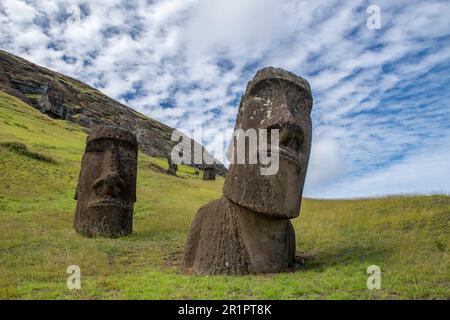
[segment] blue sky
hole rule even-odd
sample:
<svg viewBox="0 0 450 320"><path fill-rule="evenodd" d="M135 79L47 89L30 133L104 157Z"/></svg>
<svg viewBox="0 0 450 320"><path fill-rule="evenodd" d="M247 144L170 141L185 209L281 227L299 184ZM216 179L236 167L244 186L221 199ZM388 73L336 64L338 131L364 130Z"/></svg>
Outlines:
<svg viewBox="0 0 450 320"><path fill-rule="evenodd" d="M149 116L180 129L189 130L195 121L201 121L208 130L203 142L210 151L220 143L220 133L234 126L239 99L256 70L269 65L284 68L304 77L310 82L314 94L312 155L304 195L323 198L352 197L405 193L450 193L450 1L340 1L232 0L199 1L194 0L136 1L103 0L93 1L67 1L1 0L0 5L0 47L39 64L80 79ZM381 30L369 30L366 26L367 6L377 4L381 11Z"/></svg>

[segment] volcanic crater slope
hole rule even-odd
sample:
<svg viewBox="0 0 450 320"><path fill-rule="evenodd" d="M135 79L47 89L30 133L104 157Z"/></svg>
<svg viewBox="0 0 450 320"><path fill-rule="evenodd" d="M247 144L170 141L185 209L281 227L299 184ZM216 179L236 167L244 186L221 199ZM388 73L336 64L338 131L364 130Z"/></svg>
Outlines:
<svg viewBox="0 0 450 320"><path fill-rule="evenodd" d="M139 149L150 156L159 157L166 157L176 143L171 141L171 135L174 129L160 122L143 115L103 94L98 90L82 82L72 78L36 65L26 60L4 51L0 49L0 90L17 97L26 103L56 119L62 119L79 124L89 129L96 125L103 124L119 124L134 131L139 143ZM216 172L221 175L226 174L226 168L221 164L216 164ZM203 165L194 165L200 169ZM192 144L198 145L193 139Z"/></svg>

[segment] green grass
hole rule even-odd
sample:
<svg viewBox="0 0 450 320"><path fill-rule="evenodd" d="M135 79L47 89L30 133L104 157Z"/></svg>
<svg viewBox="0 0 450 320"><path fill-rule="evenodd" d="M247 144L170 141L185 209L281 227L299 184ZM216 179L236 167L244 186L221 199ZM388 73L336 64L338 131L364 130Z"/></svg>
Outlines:
<svg viewBox="0 0 450 320"><path fill-rule="evenodd" d="M449 250L450 196L403 196L373 199L349 200L304 200L301 216L292 221L296 230L298 250L305 260L304 267L292 273L246 276L214 276L206 277L185 275L179 271L179 262L189 227L196 210L208 201L220 197L223 179L203 182L192 167L180 166L180 177L173 177L159 171L168 167L165 160L139 155L137 202L135 208L134 231L133 236L117 239L88 239L76 234L72 228L72 220L76 204L73 198L86 136L83 128L61 120L53 120L13 97L0 92L0 143L21 143L31 152L55 159L55 163L42 161L5 147L0 147L0 299L172 299L222 298L291 299L363 299L450 298L450 257ZM66 268L73 264L81 267L82 290L68 290L66 286ZM371 265L379 265L382 272L382 290L368 290L366 268Z"/></svg>
<svg viewBox="0 0 450 320"><path fill-rule="evenodd" d="M29 158L45 162L56 164L57 162L52 158L35 152L31 152L25 144L18 142L0 142L0 147L4 148L17 154L23 156L29 157Z"/></svg>
<svg viewBox="0 0 450 320"><path fill-rule="evenodd" d="M41 95L39 94L25 94L25 95L33 104L37 104L41 97Z"/></svg>

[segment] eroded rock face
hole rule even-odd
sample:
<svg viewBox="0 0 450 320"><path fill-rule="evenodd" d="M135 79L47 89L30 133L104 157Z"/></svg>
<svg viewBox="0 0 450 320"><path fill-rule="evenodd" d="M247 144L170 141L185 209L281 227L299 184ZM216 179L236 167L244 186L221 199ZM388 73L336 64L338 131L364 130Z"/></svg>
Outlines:
<svg viewBox="0 0 450 320"><path fill-rule="evenodd" d="M129 129L136 134L139 145L140 151L151 156L160 157L166 157L177 142L171 141L172 133L175 129L153 119L149 118L118 102L106 96L96 89L75 79L38 66L21 58L0 50L0 90L17 97L26 103L54 118L62 119L79 124L88 129L101 125L117 125ZM216 173L222 175L226 174L226 169L222 164L216 163ZM194 140L192 144L201 147L205 154L210 154ZM200 169L203 164L193 166Z"/></svg>
<svg viewBox="0 0 450 320"><path fill-rule="evenodd" d="M213 165L205 165L204 167L203 180L215 180L215 166Z"/></svg>
<svg viewBox="0 0 450 320"><path fill-rule="evenodd" d="M235 129L269 129L279 129L279 169L274 175L262 175L260 169L261 164L231 164L226 177L222 198L212 202L199 209L191 227L184 254L183 265L188 271L199 274L214 274L223 273L234 274L282 272L290 269L295 261L295 232L289 219L299 216L303 187L309 158L311 141L311 119L312 97L309 85L305 80L285 70L270 67L259 70L253 79L247 86L246 92L241 101Z"/></svg>
<svg viewBox="0 0 450 320"><path fill-rule="evenodd" d="M43 91L37 105L40 111L47 114L53 118L63 119L67 119L72 115L72 111L64 106L64 100L57 92L53 87L52 83L48 83L43 86Z"/></svg>
<svg viewBox="0 0 450 320"><path fill-rule="evenodd" d="M74 227L77 232L92 237L98 236L113 237L128 235L132 233L133 208L136 197L137 153L138 147L135 135L130 131L119 127L109 126L101 126L93 129L87 138L85 152L82 159L81 168L76 194L77 206L74 221Z"/></svg>

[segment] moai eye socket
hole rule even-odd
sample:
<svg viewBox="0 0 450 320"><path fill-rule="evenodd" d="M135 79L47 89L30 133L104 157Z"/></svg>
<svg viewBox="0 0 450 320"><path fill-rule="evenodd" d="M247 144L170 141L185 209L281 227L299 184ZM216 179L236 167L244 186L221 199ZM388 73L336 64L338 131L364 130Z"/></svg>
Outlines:
<svg viewBox="0 0 450 320"><path fill-rule="evenodd" d="M98 140L93 140L88 143L86 147L86 152L93 153L103 152L105 149L105 145L104 141L101 141L104 139L96 139Z"/></svg>

